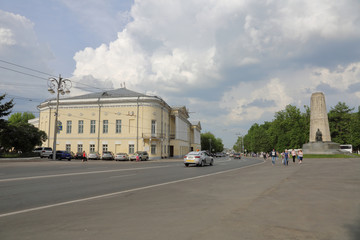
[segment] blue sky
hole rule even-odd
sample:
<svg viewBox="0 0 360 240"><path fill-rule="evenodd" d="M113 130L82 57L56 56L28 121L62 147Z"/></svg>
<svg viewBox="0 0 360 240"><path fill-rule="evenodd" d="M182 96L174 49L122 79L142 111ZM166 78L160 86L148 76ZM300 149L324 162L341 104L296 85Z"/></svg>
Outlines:
<svg viewBox="0 0 360 240"><path fill-rule="evenodd" d="M299 0L289 1L213 0L136 1L98 0L14 0L10 1L0 0L0 94L5 93L16 99L14 112L30 111L36 113L38 104L51 96L47 91L47 75L16 66L23 66L56 76L61 75L73 81L72 95L85 94L82 83L102 89L119 88L124 81L128 89L143 93L159 95L172 106L185 105L191 113L191 121L200 121L204 131L210 131L223 140L225 146L230 147L234 144L239 134L245 134L252 124L272 120L276 111L283 110L288 103L303 109L303 105L309 105L311 93L321 91L325 93L328 111L340 101L358 109L360 100L360 2L356 0L333 1L329 0ZM25 75L18 72L24 72L35 76Z"/></svg>

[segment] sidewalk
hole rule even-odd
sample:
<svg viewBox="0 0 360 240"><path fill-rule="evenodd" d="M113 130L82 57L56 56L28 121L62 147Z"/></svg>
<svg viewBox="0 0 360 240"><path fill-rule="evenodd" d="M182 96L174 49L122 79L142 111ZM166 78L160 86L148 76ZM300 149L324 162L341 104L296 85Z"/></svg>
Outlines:
<svg viewBox="0 0 360 240"><path fill-rule="evenodd" d="M360 158L334 159L328 159L305 159L303 164L294 163L290 162L288 166L282 165L280 159L273 167L270 159L260 166L248 169L242 173L242 178L234 178L234 183L245 192L240 192L236 195L238 208L232 209L232 213L225 217L227 224L221 223L220 228L215 227L207 235L213 239L219 238L228 239L274 239L278 240L301 239L311 240L320 239L327 240L331 239L336 240L340 239L359 240L360 236ZM248 183L241 183L245 178Z"/></svg>

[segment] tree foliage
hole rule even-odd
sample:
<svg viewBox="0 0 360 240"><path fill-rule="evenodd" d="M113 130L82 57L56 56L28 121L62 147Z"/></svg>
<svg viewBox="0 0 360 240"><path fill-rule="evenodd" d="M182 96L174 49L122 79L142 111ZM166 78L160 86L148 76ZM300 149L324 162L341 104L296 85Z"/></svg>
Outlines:
<svg viewBox="0 0 360 240"><path fill-rule="evenodd" d="M3 129L5 128L7 124L5 120L3 119L2 118L9 115L11 112L12 107L13 109L14 103L13 105L13 100L10 100L10 101L3 104L1 103L6 96L6 94L0 96L0 134L2 130Z"/></svg>
<svg viewBox="0 0 360 240"><path fill-rule="evenodd" d="M201 133L201 149L203 150L207 150L211 152L221 152L224 150L224 146L222 142L222 139L218 138L216 138L211 132Z"/></svg>
<svg viewBox="0 0 360 240"><path fill-rule="evenodd" d="M15 151L29 152L36 146L40 146L48 138L45 132L40 130L32 125L27 123L28 120L34 118L34 115L30 113L16 113L11 115L8 121L4 119L0 119L0 151L6 151L4 152ZM0 98L0 117L3 117L9 115L14 105L12 100L3 104L1 102L5 97L3 94Z"/></svg>
<svg viewBox="0 0 360 240"><path fill-rule="evenodd" d="M0 142L3 148L6 152L11 150L16 151L27 152L31 152L35 146L40 146L48 138L45 132L38 129L32 125L27 123L19 123L15 125L9 124L0 136Z"/></svg>
<svg viewBox="0 0 360 240"><path fill-rule="evenodd" d="M274 148L278 151L282 151L286 149L291 149L302 148L302 145L309 141L310 123L310 108L304 105L305 111L303 114L296 106L289 105L283 110L275 113L273 122L266 122L260 125L256 123L251 126L244 138L245 149L249 152L269 152ZM328 112L329 125L332 141L341 144L352 144L354 150L360 150L360 106L357 113L352 112L354 109L349 108L345 103L340 102Z"/></svg>
<svg viewBox="0 0 360 240"><path fill-rule="evenodd" d="M33 119L35 118L34 114L27 112L23 112L25 113L15 113L10 116L8 120L9 124L15 125L21 123L26 123L29 121L27 120Z"/></svg>

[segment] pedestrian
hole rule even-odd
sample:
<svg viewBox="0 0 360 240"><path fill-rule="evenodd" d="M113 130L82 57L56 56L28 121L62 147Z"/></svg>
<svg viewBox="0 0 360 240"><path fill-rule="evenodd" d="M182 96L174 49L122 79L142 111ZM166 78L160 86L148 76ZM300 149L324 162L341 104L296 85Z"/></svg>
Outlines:
<svg viewBox="0 0 360 240"><path fill-rule="evenodd" d="M262 153L263 155L264 160L266 160L266 153L264 152Z"/></svg>
<svg viewBox="0 0 360 240"><path fill-rule="evenodd" d="M295 164L296 152L294 149L292 149L291 153L293 160L294 165Z"/></svg>
<svg viewBox="0 0 360 240"><path fill-rule="evenodd" d="M299 150L298 153L299 160L299 164L301 164L303 159L303 154L302 150Z"/></svg>
<svg viewBox="0 0 360 240"><path fill-rule="evenodd" d="M87 152L83 151L82 158L82 162L87 161L87 158L86 153Z"/></svg>
<svg viewBox="0 0 360 240"><path fill-rule="evenodd" d="M288 164L289 153L287 149L286 148L284 155L284 165L287 166Z"/></svg>
<svg viewBox="0 0 360 240"><path fill-rule="evenodd" d="M271 153L272 163L274 166L275 164L276 154L277 156L275 149L273 149Z"/></svg>

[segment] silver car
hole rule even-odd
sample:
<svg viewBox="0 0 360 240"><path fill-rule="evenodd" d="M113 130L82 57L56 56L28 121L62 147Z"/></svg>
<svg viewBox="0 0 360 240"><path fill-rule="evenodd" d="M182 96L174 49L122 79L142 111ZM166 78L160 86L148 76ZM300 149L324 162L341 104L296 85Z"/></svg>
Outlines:
<svg viewBox="0 0 360 240"><path fill-rule="evenodd" d="M48 155L52 155L52 148L48 147L40 147L33 150L34 153L38 153L41 158L45 158L50 156Z"/></svg>
<svg viewBox="0 0 360 240"><path fill-rule="evenodd" d="M114 160L114 154L113 153L109 151L104 151L106 152L103 152L102 156L102 160Z"/></svg>
<svg viewBox="0 0 360 240"><path fill-rule="evenodd" d="M127 153L116 153L115 156L115 160L118 161L128 161L129 159L129 157Z"/></svg>
<svg viewBox="0 0 360 240"><path fill-rule="evenodd" d="M207 152L203 151L198 151L194 152L190 152L186 155L184 157L184 163L187 168L190 164L198 166L203 166L208 165L212 166L214 162L213 157L208 154Z"/></svg>
<svg viewBox="0 0 360 240"><path fill-rule="evenodd" d="M101 157L99 153L97 152L92 152L88 154L88 159L91 160L99 160Z"/></svg>

